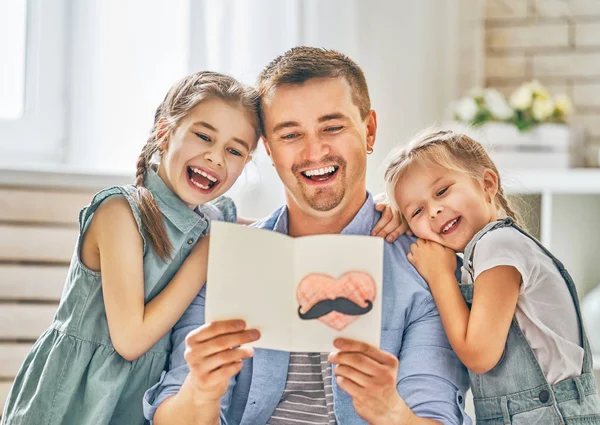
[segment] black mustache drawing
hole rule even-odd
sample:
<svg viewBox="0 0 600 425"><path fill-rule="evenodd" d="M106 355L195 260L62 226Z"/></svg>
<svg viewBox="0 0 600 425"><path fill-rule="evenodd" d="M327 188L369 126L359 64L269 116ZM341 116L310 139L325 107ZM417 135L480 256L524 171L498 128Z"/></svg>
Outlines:
<svg viewBox="0 0 600 425"><path fill-rule="evenodd" d="M355 316L368 313L372 308L372 302L366 299L367 306L363 308L347 298L340 297L333 300L328 299L320 301L311 308L305 313L301 312L302 307L300 306L298 310L299 317L303 320L307 320L316 319L325 315L333 311L339 312L343 314Z"/></svg>

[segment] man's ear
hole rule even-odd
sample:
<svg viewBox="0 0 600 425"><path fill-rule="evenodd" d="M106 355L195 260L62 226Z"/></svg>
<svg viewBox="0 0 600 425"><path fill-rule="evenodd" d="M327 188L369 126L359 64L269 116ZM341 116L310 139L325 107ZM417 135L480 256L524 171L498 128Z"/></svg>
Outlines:
<svg viewBox="0 0 600 425"><path fill-rule="evenodd" d="M486 197L489 197L488 201L492 203L495 198L499 188L499 179L497 174L493 170L489 169L485 169L483 173L483 187L485 194L486 192Z"/></svg>
<svg viewBox="0 0 600 425"><path fill-rule="evenodd" d="M370 110L365 120L366 122L366 127L367 131L366 133L367 151L372 152L375 144L377 128L377 118L375 110Z"/></svg>
<svg viewBox="0 0 600 425"><path fill-rule="evenodd" d="M272 160L272 156L271 151L269 145L269 143L265 136L264 135L260 137L264 145L267 154Z"/></svg>

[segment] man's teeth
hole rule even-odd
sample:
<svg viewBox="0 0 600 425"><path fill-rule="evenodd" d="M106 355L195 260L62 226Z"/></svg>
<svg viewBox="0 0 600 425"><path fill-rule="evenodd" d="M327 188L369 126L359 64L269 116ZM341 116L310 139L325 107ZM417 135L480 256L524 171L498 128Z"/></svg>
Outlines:
<svg viewBox="0 0 600 425"><path fill-rule="evenodd" d="M215 183L217 180L214 176L210 175L202 170L198 168L192 167L189 168L194 172L203 176L212 182Z"/></svg>
<svg viewBox="0 0 600 425"><path fill-rule="evenodd" d="M442 230L443 233L447 232L449 230L455 225L458 220L458 218L456 218L445 226Z"/></svg>
<svg viewBox="0 0 600 425"><path fill-rule="evenodd" d="M319 176L334 172L336 170L334 166L330 166L323 168L314 170L310 170L303 172L304 175L308 177L315 176Z"/></svg>

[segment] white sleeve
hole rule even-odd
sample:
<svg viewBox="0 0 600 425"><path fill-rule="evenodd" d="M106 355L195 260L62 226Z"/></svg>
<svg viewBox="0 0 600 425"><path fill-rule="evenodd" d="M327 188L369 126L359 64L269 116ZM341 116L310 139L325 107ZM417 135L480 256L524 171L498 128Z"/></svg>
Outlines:
<svg viewBox="0 0 600 425"><path fill-rule="evenodd" d="M515 267L522 277L522 283L520 289L521 295L531 280L532 262L534 255L532 251L531 241L517 230L511 227L504 227L491 231L483 236L476 245L473 256L473 267L475 281L479 275L485 271L498 266L510 266Z"/></svg>

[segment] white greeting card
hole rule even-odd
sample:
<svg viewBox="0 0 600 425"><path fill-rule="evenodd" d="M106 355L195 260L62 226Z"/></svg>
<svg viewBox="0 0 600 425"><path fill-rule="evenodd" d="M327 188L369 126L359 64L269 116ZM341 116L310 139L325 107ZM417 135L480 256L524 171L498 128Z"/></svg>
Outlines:
<svg viewBox="0 0 600 425"><path fill-rule="evenodd" d="M333 340L340 336L359 340L378 347L380 342L383 265L383 239L366 236L336 235L322 235L293 238L283 234L229 223L213 222L211 226L205 317L206 322L230 319L244 319L249 327L259 329L262 337L252 345L256 347L297 352L326 352L334 350Z"/></svg>

